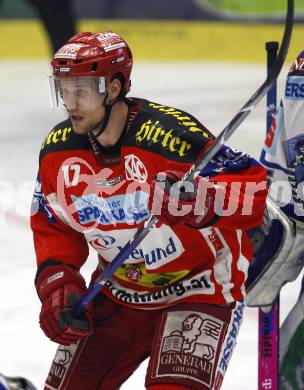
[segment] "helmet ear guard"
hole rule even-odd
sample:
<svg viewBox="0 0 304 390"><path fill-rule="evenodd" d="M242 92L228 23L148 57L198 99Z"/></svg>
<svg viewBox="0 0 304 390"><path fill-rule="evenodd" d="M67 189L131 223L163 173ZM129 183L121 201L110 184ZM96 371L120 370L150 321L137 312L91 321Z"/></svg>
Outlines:
<svg viewBox="0 0 304 390"><path fill-rule="evenodd" d="M125 98L126 94L127 93L123 87L124 85L125 87L126 81L124 75L120 72L118 72L112 76L110 81L112 81L116 79L120 81L121 87L120 92L116 100L121 100ZM130 79L129 82L129 88L130 90L131 83Z"/></svg>

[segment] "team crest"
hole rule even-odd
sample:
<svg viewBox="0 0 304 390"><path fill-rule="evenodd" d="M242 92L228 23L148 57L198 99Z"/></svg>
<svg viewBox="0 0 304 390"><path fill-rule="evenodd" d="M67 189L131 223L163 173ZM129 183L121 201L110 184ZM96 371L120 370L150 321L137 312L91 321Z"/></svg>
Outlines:
<svg viewBox="0 0 304 390"><path fill-rule="evenodd" d="M132 154L125 156L125 165L126 179L128 180L135 181L139 181L137 182L142 183L146 182L147 178L147 170L145 166L142 162L136 155Z"/></svg>

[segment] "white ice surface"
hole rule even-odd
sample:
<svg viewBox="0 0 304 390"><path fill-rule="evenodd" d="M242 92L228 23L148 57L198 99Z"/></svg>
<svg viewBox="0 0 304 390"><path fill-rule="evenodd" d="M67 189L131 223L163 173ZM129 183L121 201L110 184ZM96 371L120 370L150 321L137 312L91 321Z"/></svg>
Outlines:
<svg viewBox="0 0 304 390"><path fill-rule="evenodd" d="M26 216L29 206L33 182L36 175L40 142L52 126L64 117L63 113L50 110L47 85L48 65L43 62L4 62L0 63L1 86L0 95L0 115L2 128L0 134L0 293L1 300L0 319L0 371L8 375L22 375L30 378L41 390L56 348L44 335L38 326L38 316L40 305L34 289L35 261L31 233ZM138 96L186 110L194 115L216 134L227 124L263 81L265 71L263 66L207 63L179 64L141 63L134 66L132 96ZM243 325L240 332L237 345L224 381L223 390L257 390L257 309L246 309ZM239 128L228 144L248 152L258 158L265 133L265 101L262 101L256 109ZM299 280L283 288L281 307L282 320L295 300L299 291ZM143 389L146 361L122 387L123 390L132 390ZM92 253L84 272L87 277L95 262L95 258ZM279 81L279 97L283 87L283 77ZM285 67L283 75L288 71Z"/></svg>

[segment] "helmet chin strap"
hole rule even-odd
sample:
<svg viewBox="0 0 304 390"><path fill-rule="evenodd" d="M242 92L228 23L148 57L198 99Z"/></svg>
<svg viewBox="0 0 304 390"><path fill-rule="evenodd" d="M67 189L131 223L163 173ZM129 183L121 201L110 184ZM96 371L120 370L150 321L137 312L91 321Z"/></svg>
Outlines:
<svg viewBox="0 0 304 390"><path fill-rule="evenodd" d="M118 95L118 96L114 101L112 104L106 104L107 96L108 98L108 94L107 92L103 101L103 105L105 108L105 113L103 121L99 130L95 136L97 138L103 133L107 126L109 121L113 106L118 102L120 101L124 101L125 100L125 96L122 94Z"/></svg>
<svg viewBox="0 0 304 390"><path fill-rule="evenodd" d="M103 121L99 130L97 134L95 134L96 139L97 138L103 133L107 126L109 121L112 109L112 108L117 101L116 99L112 104L106 104L106 101L108 97L108 93L106 93L106 94L103 101L103 105L105 108L105 113Z"/></svg>

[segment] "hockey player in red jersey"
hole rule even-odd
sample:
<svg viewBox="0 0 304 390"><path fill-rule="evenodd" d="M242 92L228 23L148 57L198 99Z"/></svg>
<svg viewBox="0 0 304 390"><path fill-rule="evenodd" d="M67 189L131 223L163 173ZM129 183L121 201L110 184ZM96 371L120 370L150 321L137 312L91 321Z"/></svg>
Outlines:
<svg viewBox="0 0 304 390"><path fill-rule="evenodd" d="M50 81L54 106L64 105L69 118L54 127L42 143L38 176L33 202L32 228L38 267L35 283L41 303L40 326L50 339L60 344L45 384L45 389L69 389L73 390L118 389L146 357L150 357L145 386L149 389L220 389L242 319L245 280L252 255L251 243L245 230L260 224L264 213L266 194L265 169L248 155L224 146L196 178L194 183L187 183L179 193L175 184L214 140L213 135L191 115L181 110L147 100L125 97L129 91L132 55L127 43L114 32L82 33L71 38L54 56ZM99 260L98 268L92 276L92 282L143 225L153 212L158 218L157 224L79 317L72 307L87 289L79 270L88 257L88 244L96 250Z"/></svg>

